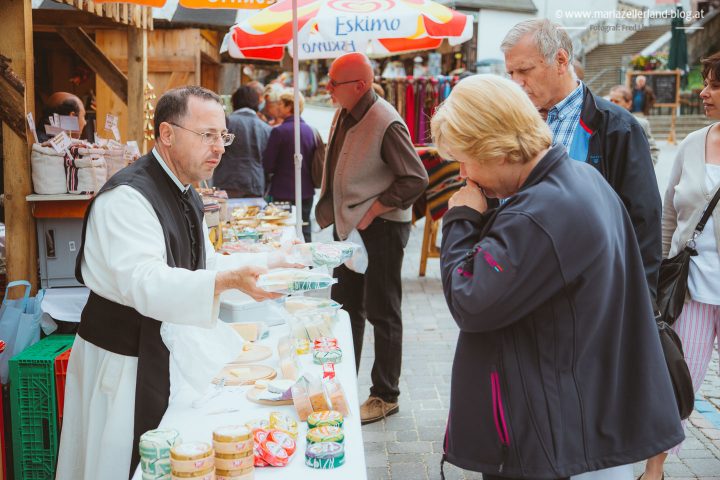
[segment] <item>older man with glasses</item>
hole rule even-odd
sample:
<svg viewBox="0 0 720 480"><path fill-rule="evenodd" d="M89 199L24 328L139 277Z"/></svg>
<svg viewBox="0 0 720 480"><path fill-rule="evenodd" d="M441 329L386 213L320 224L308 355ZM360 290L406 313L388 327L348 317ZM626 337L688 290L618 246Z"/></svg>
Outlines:
<svg viewBox="0 0 720 480"><path fill-rule="evenodd" d="M217 301L219 294L228 289L239 289L257 300L275 297L256 286L257 277L268 267L288 266L280 256L267 259L263 254L216 255L208 239L208 230L203 218L203 203L192 184L211 177L233 135L227 132L224 112L219 96L201 87L183 87L166 92L159 100L155 112L155 149L112 177L97 194L87 209L77 261L76 277L92 291L83 312L67 374L65 419L60 446L57 480L86 479L125 480L138 466L138 438L146 431L158 427L168 405L170 392L169 352L161 336L161 323L198 326L213 328L217 322Z"/></svg>
<svg viewBox="0 0 720 480"><path fill-rule="evenodd" d="M405 123L394 108L372 91L373 69L367 57L359 53L350 53L337 58L330 67L328 89L334 103L339 107L332 124L323 176L321 196L316 209L316 219L322 228L334 224L334 237L344 240L357 228L367 250L369 260L367 269L363 275L340 265L334 272L340 282L333 287L332 298L341 303L350 315L354 342L356 367L359 367L366 318L374 326L375 358L371 373L372 385L369 398L360 408L362 424L374 422L398 411L399 381L401 368L402 334L401 302L402 298L401 271L404 249L409 238L412 203L423 193L429 178L413 146Z"/></svg>

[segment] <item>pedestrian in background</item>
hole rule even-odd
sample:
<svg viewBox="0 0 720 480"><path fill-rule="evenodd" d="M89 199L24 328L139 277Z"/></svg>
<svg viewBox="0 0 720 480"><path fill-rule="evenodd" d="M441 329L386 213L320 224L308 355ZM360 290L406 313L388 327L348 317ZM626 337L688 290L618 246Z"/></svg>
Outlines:
<svg viewBox="0 0 720 480"><path fill-rule="evenodd" d="M460 173L468 182L449 201L450 210L444 215L441 254L441 276L448 307L460 330L452 370L450 406L442 459L462 468L482 472L485 480L518 479L566 479L571 475L625 465L642 459L647 452L661 452L683 437L676 401L661 349L641 256L630 219L622 203L595 168L570 159L563 145L552 145L551 131L520 87L496 75L477 75L460 81L432 119L432 138L443 156L460 162ZM488 209L487 197L508 199L496 209Z"/></svg>
<svg viewBox="0 0 720 480"><path fill-rule="evenodd" d="M269 125L274 127L280 124L282 122L277 118L280 99L279 98L284 89L280 83L271 83L265 86L263 94L263 107L260 111L260 117Z"/></svg>
<svg viewBox="0 0 720 480"><path fill-rule="evenodd" d="M265 190L264 171L262 161L262 155L266 147L270 134L271 128L257 116L259 102L256 91L251 86L242 86L232 95L233 112L227 119L228 131L235 135L235 141L227 147L220 163L213 174L213 185L226 191L229 198L263 197Z"/></svg>
<svg viewBox="0 0 720 480"><path fill-rule="evenodd" d="M357 273L342 265L333 271L338 283L332 288L332 298L343 305L350 315L356 364L359 369L366 318L374 326L375 358L371 373L372 385L369 398L360 407L361 423L368 424L400 411L398 403L402 353L402 294L401 271L404 252L409 237L413 203L424 191L428 183L428 176L412 144L406 124L394 108L372 90L373 68L365 54L351 53L337 58L330 67L328 89L334 104L340 107L334 117L329 138L321 194L316 209L316 220L322 229L334 223L334 237L344 241L354 229L358 230L368 254L368 266L364 274Z"/></svg>
<svg viewBox="0 0 720 480"><path fill-rule="evenodd" d="M514 26L500 45L505 57L507 74L521 86L548 124L553 136L553 144L563 144L572 159L588 163L599 171L620 197L631 218L645 267L646 282L654 300L656 293L658 271L661 259L661 202L647 139L637 120L627 111L593 94L585 84L575 78L572 71L573 51L572 41L564 28L545 19L524 21Z"/></svg>
<svg viewBox="0 0 720 480"><path fill-rule="evenodd" d="M269 187L268 192L273 201L287 202L295 206L295 176L294 155L295 151L294 136L294 93L292 89L286 89L279 95L279 102L276 112L276 117L281 123L271 131L268 143L263 155L263 164ZM313 203L314 189L312 180L311 165L315 152L316 146L314 130L300 117L300 150L303 158L301 171L302 227L305 242L311 242L310 215ZM299 111L301 115L304 108L304 95L299 94Z"/></svg>
<svg viewBox="0 0 720 480"><path fill-rule="evenodd" d="M678 254L692 236L693 232L710 200L720 188L720 106L720 52L703 60L702 74L705 86L700 94L706 116L716 123L689 134L679 146L665 195L662 222L662 236L663 258L670 258ZM706 224L702 234L695 239L695 249L699 255L691 257L688 279L688 290L682 313L673 326L682 341L685 359L690 371L695 392L701 387L720 332L720 206L716 206ZM658 480L663 478L663 465L668 453L661 453L647 462L643 480ZM679 444L669 452L677 454L681 448Z"/></svg>
<svg viewBox="0 0 720 480"><path fill-rule="evenodd" d="M631 112L638 114L649 115L650 111L653 107L655 102L655 96L652 88L647 83L647 77L643 75L639 75L635 77L635 85L632 92L632 105Z"/></svg>
<svg viewBox="0 0 720 480"><path fill-rule="evenodd" d="M609 101L629 111L631 110L632 102L632 93L628 87L624 85L617 85L612 87L609 93ZM649 121L643 116L636 115L636 119L642 128L646 135L649 145L652 160L654 165L657 165L659 157L660 150L652 134Z"/></svg>

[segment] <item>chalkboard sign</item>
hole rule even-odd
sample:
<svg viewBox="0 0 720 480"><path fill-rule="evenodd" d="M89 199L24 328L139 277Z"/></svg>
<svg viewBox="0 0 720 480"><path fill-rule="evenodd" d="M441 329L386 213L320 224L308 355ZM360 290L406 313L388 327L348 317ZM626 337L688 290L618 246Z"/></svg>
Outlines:
<svg viewBox="0 0 720 480"><path fill-rule="evenodd" d="M656 104L675 104L677 100L677 83L674 71L672 74L666 75L656 75L650 76L648 80L652 80L651 84L656 97Z"/></svg>
<svg viewBox="0 0 720 480"><path fill-rule="evenodd" d="M677 71L653 71L649 72L633 71L628 73L629 81L629 85L632 90L635 84L635 77L642 75L646 76L648 86L652 88L656 98L655 103L656 106L669 106L676 105L678 101L677 90L679 88L678 81L679 77Z"/></svg>

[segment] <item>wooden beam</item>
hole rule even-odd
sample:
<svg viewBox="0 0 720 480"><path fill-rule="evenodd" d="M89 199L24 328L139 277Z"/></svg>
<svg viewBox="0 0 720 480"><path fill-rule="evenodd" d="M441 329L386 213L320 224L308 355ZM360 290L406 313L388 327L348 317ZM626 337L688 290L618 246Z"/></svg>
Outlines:
<svg viewBox="0 0 720 480"><path fill-rule="evenodd" d="M29 163L30 149L30 137L27 127L20 136L8 124L2 123L5 208L7 281L27 280L31 283L33 292L37 291L38 269L36 228L30 205L24 198L32 192L32 183ZM25 93L23 97L23 112L34 112L34 74L32 13L31 2L20 0L0 0L0 25L3 25L3 32L0 36L0 53L12 60L12 68L15 74L25 85ZM12 91L17 92L13 87L11 92L6 85L0 85L0 96L12 95ZM10 292L11 298L15 298L19 292Z"/></svg>
<svg viewBox="0 0 720 480"><path fill-rule="evenodd" d="M0 76L0 104L0 122L4 123L16 133L20 137L24 137L26 133L25 120L25 99L23 94L17 92L15 88L4 78Z"/></svg>
<svg viewBox="0 0 720 480"><path fill-rule="evenodd" d="M83 11L49 10L40 9L38 10L33 10L33 22L35 30L39 27L83 27L86 31L98 28L119 28L112 20L102 17L96 16L95 14Z"/></svg>
<svg viewBox="0 0 720 480"><path fill-rule="evenodd" d="M0 121L8 125L18 136L23 137L26 135L25 122L25 84L23 80L19 78L12 68L11 63L11 59L0 54L0 91L5 92L0 97Z"/></svg>
<svg viewBox="0 0 720 480"><path fill-rule="evenodd" d="M196 62L195 57L185 56L180 57L155 57L147 59L148 71L150 73L162 73L185 72L190 72L194 71ZM121 71L126 72L128 71L128 60L125 58L111 58L111 60Z"/></svg>
<svg viewBox="0 0 720 480"><path fill-rule="evenodd" d="M81 28L76 27L66 28L62 27L57 29L58 33L65 41L83 60L97 75L101 77L118 96L121 100L127 104L128 100L128 79L112 61L105 56L95 43Z"/></svg>
<svg viewBox="0 0 720 480"><path fill-rule="evenodd" d="M128 139L137 141L141 151L145 152L144 129L144 92L147 81L148 72L147 53L147 31L138 29L133 27L128 27L128 99L127 103L128 107Z"/></svg>

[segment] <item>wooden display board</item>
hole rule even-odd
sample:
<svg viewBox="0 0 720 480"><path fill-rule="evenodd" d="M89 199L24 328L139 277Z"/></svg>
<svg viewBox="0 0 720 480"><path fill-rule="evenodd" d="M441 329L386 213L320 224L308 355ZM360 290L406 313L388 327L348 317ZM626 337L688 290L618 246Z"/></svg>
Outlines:
<svg viewBox="0 0 720 480"><path fill-rule="evenodd" d="M647 78L647 86L651 87L654 93L656 98L654 106L659 107L667 107L671 108L671 127L668 139L668 143L675 144L675 132L677 111L680 105L680 77L682 72L679 70L661 70L659 71L628 71L626 75L626 84L632 91L635 81L635 77L642 75Z"/></svg>

